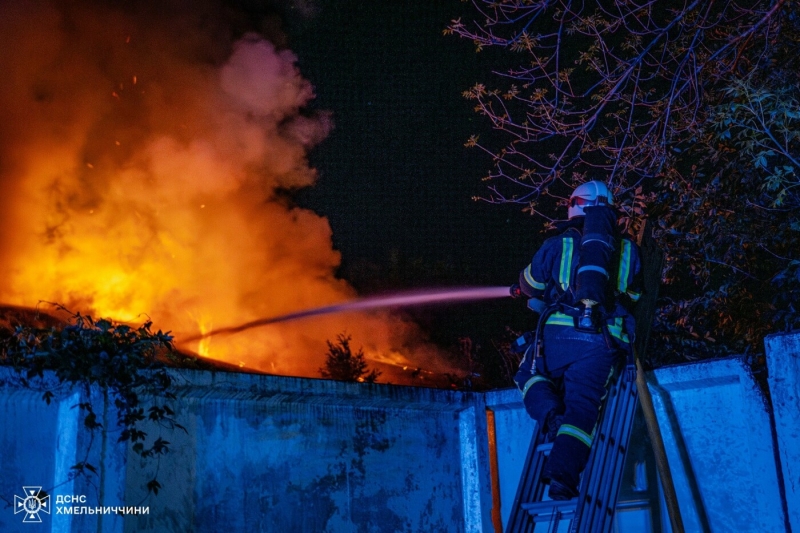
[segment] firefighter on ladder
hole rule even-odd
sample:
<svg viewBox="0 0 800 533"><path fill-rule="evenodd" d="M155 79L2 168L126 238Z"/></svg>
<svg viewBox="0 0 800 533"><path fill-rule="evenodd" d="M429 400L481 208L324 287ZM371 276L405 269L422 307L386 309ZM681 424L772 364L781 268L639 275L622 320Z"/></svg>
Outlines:
<svg viewBox="0 0 800 533"><path fill-rule="evenodd" d="M540 314L535 340L529 344L514 380L521 392L525 409L553 445L542 478L550 485L548 495L556 501L577 497L580 475L587 463L601 404L621 357L628 356L628 372L632 369L632 347L634 324L630 309L640 296L640 258L637 244L618 233L612 195L605 182L591 181L577 187L570 197L567 221L559 228L563 232L546 240L520 275L519 283L511 286L512 297L528 297L529 307Z"/></svg>

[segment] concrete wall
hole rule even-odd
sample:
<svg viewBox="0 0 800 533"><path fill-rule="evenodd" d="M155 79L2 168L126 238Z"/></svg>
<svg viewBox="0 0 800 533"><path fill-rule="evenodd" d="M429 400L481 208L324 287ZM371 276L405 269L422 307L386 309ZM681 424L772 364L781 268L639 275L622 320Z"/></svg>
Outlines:
<svg viewBox="0 0 800 533"><path fill-rule="evenodd" d="M481 497L489 493L485 442L476 437L485 433L485 417L481 396L443 391L258 376L190 373L179 393L177 416L188 429L173 436L168 470L162 471L169 485L164 496L151 500L151 514L126 524L126 531L217 531L221 523L243 531L387 531L482 532L490 501ZM128 467L128 498L144 498L142 469ZM188 487L186 491L174 490L173 486Z"/></svg>
<svg viewBox="0 0 800 533"><path fill-rule="evenodd" d="M648 377L654 405L663 437L685 527L687 532L747 532L784 531L785 520L771 431L770 417L763 397L741 358L732 358L659 369Z"/></svg>
<svg viewBox="0 0 800 533"><path fill-rule="evenodd" d="M113 404L100 391L60 388L52 377L25 387L9 368L0 370L0 531L178 532L193 531L469 532L490 531L508 519L534 426L519 405L519 393L512 389L483 394L254 375L173 371L178 398L169 402L186 431L147 426L148 434L169 440L170 451L159 461L144 462L119 441ZM660 369L648 377L676 485L687 531L786 531L788 522L799 532L800 409L798 389L800 337L768 338L771 389L775 406L775 439L764 399L739 358ZM642 423L634 432L621 500L658 499L658 483ZM665 517L656 503L619 513L615 531L667 530ZM43 487L51 497L52 514L38 513L42 524L22 524L24 513L14 514L15 497L24 497L23 487ZM56 515L56 496L82 496L84 507L148 507L148 514L123 516L113 513ZM73 406L89 401L106 429L92 437L82 424L85 413ZM85 460L98 468L97 476L74 477L72 466ZM163 486L158 496L148 496L145 484L156 475ZM42 399L43 390L56 393L49 406Z"/></svg>
<svg viewBox="0 0 800 533"><path fill-rule="evenodd" d="M786 505L796 521L800 508L800 421L799 365L800 335L780 338L783 343L778 349L768 340L769 352L782 363L770 361L770 387L776 402L781 460L771 438L772 430L767 402L741 357L662 368L648 375L648 383L664 441L686 532L771 532L787 530ZM656 500L660 496L654 458L641 414L637 413L619 501L627 510L618 514L617 531L671 530L666 510L653 501L649 507L631 508L627 502L647 499ZM519 406L519 393L515 390L486 393L486 407L496 412L500 496L503 524L509 516L531 435L533 426ZM787 498L782 494L781 462L788 471ZM800 531L800 525L793 524L794 531ZM795 349L793 357L786 355Z"/></svg>
<svg viewBox="0 0 800 533"><path fill-rule="evenodd" d="M786 506L792 531L800 533L800 333L768 336L765 342L767 350L768 380L775 421L775 437L778 443L785 491Z"/></svg>
<svg viewBox="0 0 800 533"><path fill-rule="evenodd" d="M0 494L11 504L24 486L42 486L49 492L54 509L56 496L80 495L88 507L122 505L148 507L148 514L122 518L114 514L44 515L42 525L22 524L23 514L13 514L12 507L0 512L0 531L99 531L153 532L218 531L223 527L235 531L370 531L478 532L491 530L491 489L488 470L485 407L482 395L446 391L265 376L175 371L172 378L179 384L177 398L170 403L185 431L144 427L149 434L169 441L170 452L159 461L144 461L117 442L116 416L96 390L87 392L59 390L49 406L41 400L41 391L32 392L9 383L9 371L5 370L6 384L0 394L0 411L6 422L0 430ZM99 477L70 479L70 466L81 461L89 443L77 403L92 400L108 431L97 436L90 449L89 462L99 467ZM157 497L147 496L146 482L156 476L163 486Z"/></svg>

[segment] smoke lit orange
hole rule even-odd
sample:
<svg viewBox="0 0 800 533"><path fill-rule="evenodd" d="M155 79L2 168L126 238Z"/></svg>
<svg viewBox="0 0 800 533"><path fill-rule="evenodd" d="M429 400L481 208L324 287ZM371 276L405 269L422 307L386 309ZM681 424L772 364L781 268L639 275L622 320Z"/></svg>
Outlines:
<svg viewBox="0 0 800 533"><path fill-rule="evenodd" d="M0 20L0 68L6 77L0 99L0 182L3 188L1 249L4 273L0 297L6 303L31 306L42 300L59 302L74 310L125 321L141 321L147 314L160 329L172 330L178 341L222 327L351 299L355 292L334 274L339 262L327 220L310 211L293 206L279 192L313 185L316 175L306 161L307 150L326 136L331 124L326 114L301 112L313 97L312 87L298 72L293 55L252 34L230 43L209 29L201 9L175 18L168 7L139 14L98 4L5 2ZM328 340L345 330L372 360L407 366L436 366L430 349L415 341L417 328L390 314L333 316L198 341L183 347L226 361L274 373L317 376Z"/></svg>

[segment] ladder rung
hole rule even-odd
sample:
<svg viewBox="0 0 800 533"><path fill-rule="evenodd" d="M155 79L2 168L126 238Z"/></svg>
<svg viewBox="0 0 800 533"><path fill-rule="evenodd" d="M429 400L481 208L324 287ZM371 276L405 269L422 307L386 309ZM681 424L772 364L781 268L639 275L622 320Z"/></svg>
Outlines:
<svg viewBox="0 0 800 533"><path fill-rule="evenodd" d="M543 443L538 445L536 448L536 453L543 453L548 456L553 446L553 442L546 442L548 443Z"/></svg>
<svg viewBox="0 0 800 533"><path fill-rule="evenodd" d="M555 516L560 520L570 520L574 516L577 505L577 497L570 500L558 501L552 500L548 501L524 503L521 506L533 519L536 523L540 522L551 521Z"/></svg>

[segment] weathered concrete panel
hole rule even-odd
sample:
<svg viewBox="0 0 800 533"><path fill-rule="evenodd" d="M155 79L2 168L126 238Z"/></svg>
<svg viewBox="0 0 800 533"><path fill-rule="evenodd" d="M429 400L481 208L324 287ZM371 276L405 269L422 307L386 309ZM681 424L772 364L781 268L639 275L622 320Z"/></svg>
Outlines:
<svg viewBox="0 0 800 533"><path fill-rule="evenodd" d="M485 411L482 400L475 406L459 411L459 430L461 483L461 490L463 502L464 530L468 533L481 533L488 525L491 509L491 485L489 479L488 443L485 437L487 433Z"/></svg>
<svg viewBox="0 0 800 533"><path fill-rule="evenodd" d="M24 486L41 486L54 496L81 495L87 507L127 505L149 507L149 514L123 517L108 514L44 515L38 531L217 531L221 528L250 531L482 531L491 529L491 491L488 469L484 396L437 390L274 377L175 371L172 376L180 385L177 400L170 402L186 432L149 426L141 428L170 442L171 451L159 461L143 461L119 442L113 403L93 389L89 394L61 389L49 407L41 398L42 389L31 391L6 379L0 380L0 413L5 418L0 430L1 489L3 498L11 503ZM84 412L74 406L89 401L107 431L97 433L93 442L83 423ZM10 506L0 517L1 531L31 531ZM71 467L84 459L98 467L99 475L91 480L70 477ZM164 486L157 497L147 495L146 482L156 476ZM2 379L14 375L9 369L0 369Z"/></svg>
<svg viewBox="0 0 800 533"><path fill-rule="evenodd" d="M486 392L486 407L494 412L498 467L498 472L502 523L507 524L511 513L519 482L522 471L537 424L530 418L522 407L521 396L517 388Z"/></svg>
<svg viewBox="0 0 800 533"><path fill-rule="evenodd" d="M733 358L657 369L648 379L668 455L686 531L752 532L781 531L785 529L768 413L762 396L741 359Z"/></svg>
<svg viewBox="0 0 800 533"><path fill-rule="evenodd" d="M770 335L765 340L767 359L767 366L769 370L768 381L770 390L781 462L783 469L784 483L789 519L793 531L800 531L800 334L795 332L788 334Z"/></svg>
<svg viewBox="0 0 800 533"><path fill-rule="evenodd" d="M83 391L62 387L50 374L43 380L33 380L30 387L20 386L20 376L9 368L0 368L0 416L3 422L0 428L0 531L7 532L21 531L29 533L33 530L63 533L83 531L122 532L122 517L115 515L74 515L58 514L57 496L78 495L85 497L85 506L116 505L121 504L124 491L124 447L116 443L117 436L110 432L99 432L93 442L83 423L86 413L77 407L81 403L90 403L103 427L112 427L116 420L109 420L106 416L107 407L101 395L94 391L87 395ZM22 486L41 487L49 496L50 514L39 512L42 523L23 523L24 513L15 513L15 496L23 497ZM84 477L75 477L73 466L84 461L96 467L98 475L90 485ZM42 395L47 389L55 394L49 405L43 399Z"/></svg>
<svg viewBox="0 0 800 533"><path fill-rule="evenodd" d="M0 437L0 490L4 501L0 503L0 531L21 531L26 527L39 527L38 525L22 524L22 514L14 514L14 495L24 496L22 486L33 486L52 487L56 474L56 450L53 444L57 441L60 409L58 401L54 401L50 406L46 406L41 398L41 394L18 389L12 392L0 395L0 413L3 430ZM56 531L47 525L45 531Z"/></svg>
<svg viewBox="0 0 800 533"><path fill-rule="evenodd" d="M172 452L159 466L159 478L164 480L163 496L148 499L151 514L126 522L125 531L218 531L221 523L232 530L259 531L481 532L489 525L490 498L485 445L478 435L485 435L485 410L481 396L424 389L363 385L245 375L209 375L184 371L179 380L188 380L177 401L176 418L188 431L171 433ZM145 484L151 473L130 455L127 501L138 501L146 496Z"/></svg>

